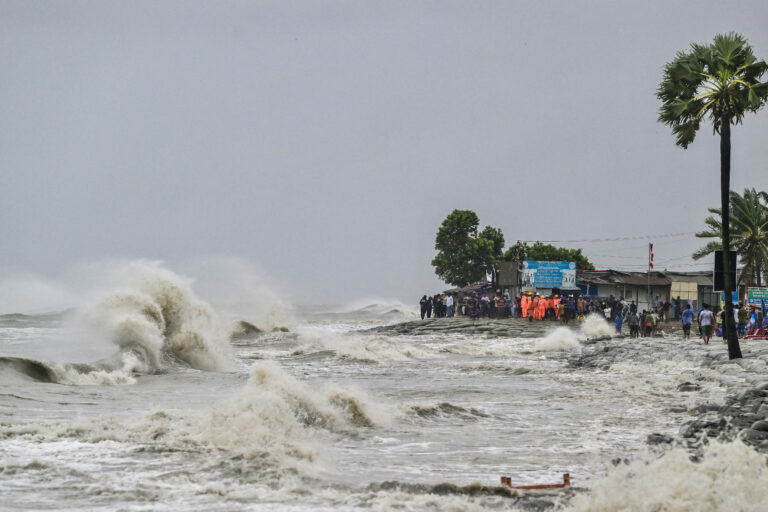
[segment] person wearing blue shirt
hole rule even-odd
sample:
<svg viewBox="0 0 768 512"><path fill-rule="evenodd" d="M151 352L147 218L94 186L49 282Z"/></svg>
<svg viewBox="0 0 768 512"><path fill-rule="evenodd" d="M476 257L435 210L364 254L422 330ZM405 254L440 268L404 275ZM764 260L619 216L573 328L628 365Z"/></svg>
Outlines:
<svg viewBox="0 0 768 512"><path fill-rule="evenodd" d="M682 314L682 318L683 336L684 339L690 339L690 331L693 318L694 314L691 308L690 304L688 304Z"/></svg>
<svg viewBox="0 0 768 512"><path fill-rule="evenodd" d="M617 334L621 335L622 326L623 320L621 315L620 314L616 316L615 321L616 330Z"/></svg>

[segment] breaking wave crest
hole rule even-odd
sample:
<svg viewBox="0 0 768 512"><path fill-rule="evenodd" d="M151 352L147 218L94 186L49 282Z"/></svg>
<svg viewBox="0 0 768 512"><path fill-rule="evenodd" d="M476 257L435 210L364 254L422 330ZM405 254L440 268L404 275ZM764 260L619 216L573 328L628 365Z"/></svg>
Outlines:
<svg viewBox="0 0 768 512"><path fill-rule="evenodd" d="M305 327L299 329L300 341L304 343L304 347L296 354L303 354L314 351L332 351L338 358L370 362L397 361L405 361L413 359L426 359L434 357L434 353L422 347L387 336L364 335L344 333L321 327Z"/></svg>
<svg viewBox="0 0 768 512"><path fill-rule="evenodd" d="M446 402L442 402L436 405L414 405L410 407L411 413L421 418L428 419L438 419L454 417L458 417L466 421L476 421L482 418L486 418L491 415L477 408L469 408L469 409Z"/></svg>
<svg viewBox="0 0 768 512"><path fill-rule="evenodd" d="M206 370L227 370L231 363L231 353L224 327L211 307L196 297L188 284L170 271L154 266L139 267L131 287L102 296L95 304L85 310L82 316L83 323L99 335L105 337L123 350L135 354L141 363L137 371L152 371L162 367L164 361L177 360L197 369Z"/></svg>
<svg viewBox="0 0 768 512"><path fill-rule="evenodd" d="M341 435L358 429L386 423L389 413L362 393L332 385L315 388L290 376L272 362L260 362L253 366L248 383L231 397L217 404L207 411L186 411L162 410L138 417L122 416L106 416L95 418L81 418L73 421L14 425L0 425L0 439L26 439L38 442L52 442L69 439L90 443L109 441L142 446L142 450L165 452L183 451L211 458L210 464L239 457L257 473L279 477L296 474L314 476L327 464L317 429Z"/></svg>
<svg viewBox="0 0 768 512"><path fill-rule="evenodd" d="M588 338L594 338L607 336L611 336L614 332L608 322L600 316L596 314L590 314L584 321L581 327L581 332Z"/></svg>
<svg viewBox="0 0 768 512"><path fill-rule="evenodd" d="M89 364L81 363L62 364L62 363L47 362L24 358L0 356L0 368L8 368L35 381L73 385L107 385L130 384L135 383L134 372L143 365L133 353L126 353L114 358L114 362Z"/></svg>
<svg viewBox="0 0 768 512"><path fill-rule="evenodd" d="M229 370L234 362L229 341L229 324L220 318L211 306L196 297L187 281L156 263L139 261L122 265L116 275L104 277L114 287L112 291L102 292L70 319L68 336L60 340L60 354L70 353L70 349L84 349L86 354L103 353L117 347L118 351L109 357L89 363L63 363L14 358L0 358L0 364L35 380L75 385L132 384L135 380L134 375L161 372L174 367L186 367L209 371Z"/></svg>
<svg viewBox="0 0 768 512"><path fill-rule="evenodd" d="M768 499L768 468L765 457L741 442L723 443L713 441L705 447L700 462L693 462L688 452L680 448L672 449L660 457L650 456L615 468L605 477L590 484L591 492L576 495L567 510L574 512L616 512L630 510L639 512L664 511L676 512L693 511L733 511L756 512L764 510Z"/></svg>
<svg viewBox="0 0 768 512"><path fill-rule="evenodd" d="M538 339L534 344L534 350L542 352L578 351L581 347L580 340L591 339L611 336L613 332L607 321L601 317L593 314L588 316L581 325L579 331L574 330L567 327L558 327L543 338Z"/></svg>
<svg viewBox="0 0 768 512"><path fill-rule="evenodd" d="M579 338L577 333L566 327L558 327L545 337L537 340L534 345L534 350L541 352L551 352L572 350L576 350L580 349Z"/></svg>

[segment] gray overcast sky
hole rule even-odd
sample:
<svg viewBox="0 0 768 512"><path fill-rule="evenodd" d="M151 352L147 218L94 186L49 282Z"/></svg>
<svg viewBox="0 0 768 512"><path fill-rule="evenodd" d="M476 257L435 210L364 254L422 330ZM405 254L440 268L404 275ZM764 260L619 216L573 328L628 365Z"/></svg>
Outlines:
<svg viewBox="0 0 768 512"><path fill-rule="evenodd" d="M0 0L0 284L22 275L54 280L79 263L125 258L163 259L172 270L201 257L239 258L259 266L266 279L293 302L342 302L362 297L396 297L409 301L442 288L430 265L437 226L453 208L475 209L483 224L501 227L507 240L563 240L682 232L700 230L707 208L719 202L719 143L705 127L687 152L675 146L669 129L656 122L658 103L654 95L663 65L692 42L709 42L717 32L738 31L749 39L759 58L768 59L768 1L678 1L638 2L603 1L261 2L126 1L50 2ZM768 108L734 130L733 189L766 188ZM647 240L582 245L599 266L643 265ZM699 242L690 237L655 240L657 260L680 269Z"/></svg>

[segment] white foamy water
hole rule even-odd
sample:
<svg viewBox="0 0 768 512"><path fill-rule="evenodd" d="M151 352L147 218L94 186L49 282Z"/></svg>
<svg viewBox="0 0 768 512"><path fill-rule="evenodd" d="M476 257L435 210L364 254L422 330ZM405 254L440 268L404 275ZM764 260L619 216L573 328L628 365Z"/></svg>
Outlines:
<svg viewBox="0 0 768 512"><path fill-rule="evenodd" d="M703 357L725 351L724 346L685 345L682 339L606 340L616 351L653 343L650 355L621 357L599 368L581 368L569 362L591 346L582 342L612 334L609 324L594 318L575 329L553 326L542 338L491 338L454 334L403 336L351 331L411 319L412 310L397 304L280 310L265 321L259 314L241 319L253 324L230 341L233 308L221 312L200 299L189 282L159 267L143 268L113 290L95 294L87 305L67 317L0 317L0 483L4 508L30 510L432 510L539 510L529 499L460 489L476 483L495 487L503 474L522 484L559 481L564 471L581 490L562 506L576 511L669 510L758 510L767 499L765 458L740 443L710 444L697 464L681 449L649 454L645 442L648 433L674 435L698 404L722 403L728 390L747 386L751 378L742 366L701 367ZM681 394L678 385L696 381L700 390ZM629 460L614 467L612 459Z"/></svg>

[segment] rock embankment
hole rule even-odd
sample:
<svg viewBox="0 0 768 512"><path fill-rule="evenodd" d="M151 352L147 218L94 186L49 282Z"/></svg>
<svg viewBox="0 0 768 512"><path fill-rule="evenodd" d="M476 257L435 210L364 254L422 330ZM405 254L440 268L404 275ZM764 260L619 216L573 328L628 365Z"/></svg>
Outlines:
<svg viewBox="0 0 768 512"><path fill-rule="evenodd" d="M564 324L547 321L540 321L530 322L524 319L481 319L473 320L467 317L454 317L450 318L435 318L411 321L377 327L360 332L375 332L396 335L432 335L444 333L453 333L470 334L488 337L505 337L536 338L544 336L551 330Z"/></svg>
<svg viewBox="0 0 768 512"><path fill-rule="evenodd" d="M700 445L703 438L729 440L740 438L745 444L750 445L760 452L768 454L768 377L763 373L765 381L758 383L735 396L729 396L724 405L717 407L702 408L697 418L684 424L680 431L680 436L688 447L694 448Z"/></svg>
<svg viewBox="0 0 768 512"><path fill-rule="evenodd" d="M662 359L673 361L693 361L702 369L712 370L693 378L694 382L682 382L676 389L681 393L696 393L702 386L695 379L713 378L727 389L726 399L722 404L702 403L691 411L697 417L683 423L677 439L662 434L652 433L647 437L650 445L680 444L696 451L705 439L733 440L737 437L760 452L768 453L768 342L755 340L742 342L743 359L729 360L725 346L718 339L706 346L695 340L683 340L678 337L661 338L641 339L631 343L616 343L617 340L604 340L584 344L581 352L569 355L569 366L574 367L607 370L613 365L619 363L651 364Z"/></svg>

